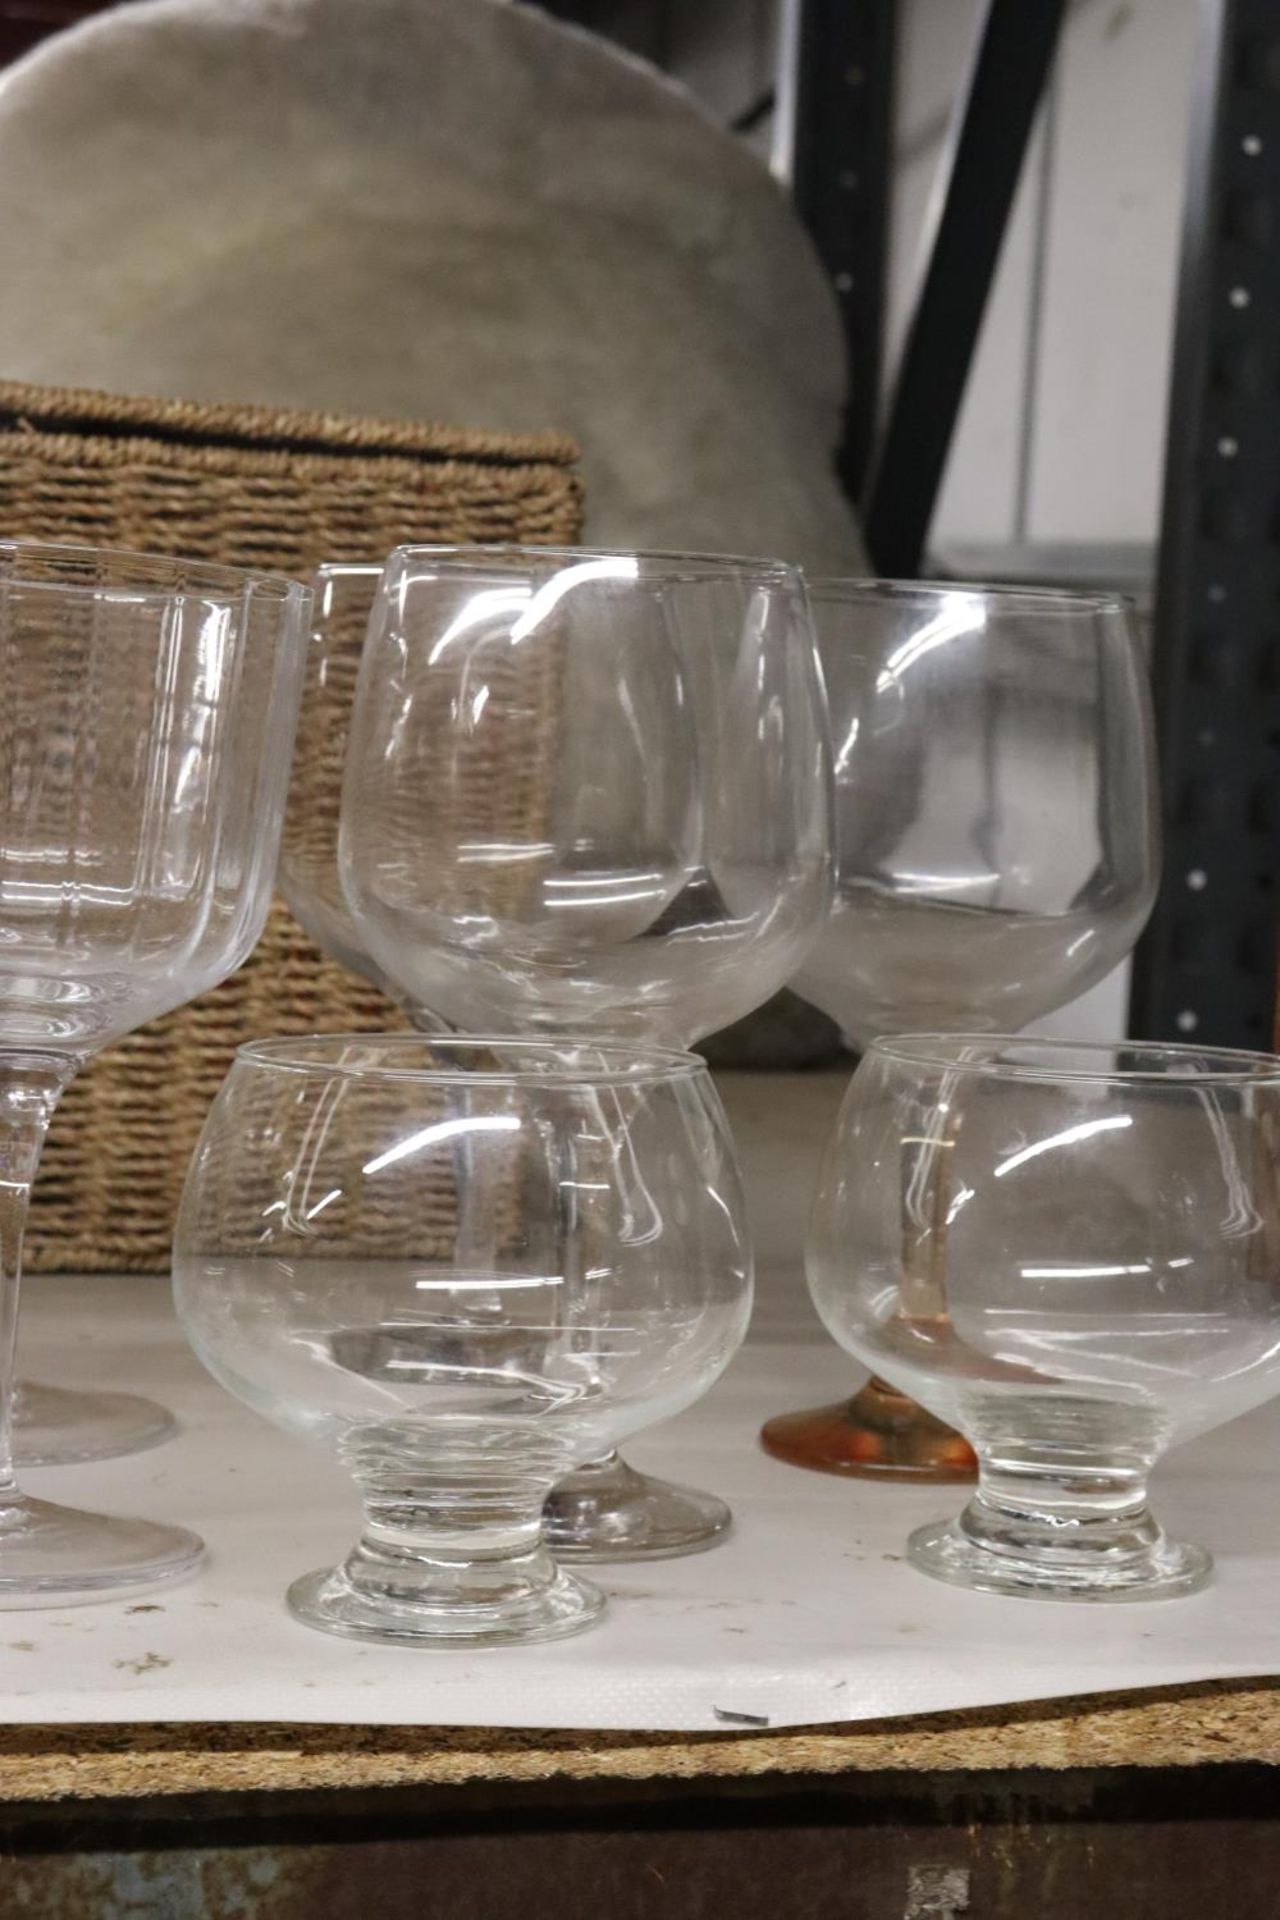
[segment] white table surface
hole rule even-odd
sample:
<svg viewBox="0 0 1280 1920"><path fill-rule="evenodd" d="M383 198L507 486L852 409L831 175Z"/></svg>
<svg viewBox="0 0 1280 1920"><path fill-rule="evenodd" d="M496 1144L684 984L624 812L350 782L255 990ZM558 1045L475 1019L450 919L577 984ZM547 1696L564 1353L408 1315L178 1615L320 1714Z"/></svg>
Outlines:
<svg viewBox="0 0 1280 1920"><path fill-rule="evenodd" d="M997 1599L948 1590L916 1574L901 1557L909 1528L955 1508L963 1490L883 1487L798 1471L767 1458L755 1440L763 1416L846 1393L856 1381L849 1362L825 1339L807 1303L796 1257L815 1153L840 1091L838 1078L733 1078L727 1086L751 1189L762 1275L753 1336L727 1375L702 1404L626 1449L635 1464L716 1489L735 1507L736 1534L715 1551L681 1560L592 1571L613 1602L603 1624L576 1639L546 1646L467 1653L373 1648L326 1637L291 1621L281 1596L294 1575L342 1556L355 1534L355 1496L328 1458L289 1439L224 1395L188 1355L173 1319L164 1280L33 1278L27 1288L22 1341L23 1371L67 1385L113 1385L159 1396L180 1415L182 1433L162 1448L111 1463L27 1472L29 1490L49 1498L190 1524L208 1541L208 1565L188 1582L156 1594L75 1608L0 1612L0 1720L5 1722L270 1721L648 1729L721 1729L745 1714L776 1728L1280 1670L1280 1410L1275 1403L1187 1448L1158 1471L1155 1491L1165 1524L1213 1548L1217 1579L1202 1595L1160 1604L1091 1607Z"/></svg>

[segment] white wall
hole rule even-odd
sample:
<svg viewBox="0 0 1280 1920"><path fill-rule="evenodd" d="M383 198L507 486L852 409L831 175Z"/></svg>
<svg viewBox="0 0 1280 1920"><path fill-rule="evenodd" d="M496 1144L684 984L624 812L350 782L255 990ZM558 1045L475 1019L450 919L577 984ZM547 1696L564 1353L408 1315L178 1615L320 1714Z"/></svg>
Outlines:
<svg viewBox="0 0 1280 1920"><path fill-rule="evenodd" d="M1046 247L1027 523L1032 539L1143 540L1157 533L1193 58L1197 33L1195 0L1092 0L1074 10L1060 52L1054 97L1053 163L1046 208Z"/></svg>
<svg viewBox="0 0 1280 1920"><path fill-rule="evenodd" d="M754 102L773 82L777 47L776 0L694 0L668 9L668 63L672 72L718 117L729 123Z"/></svg>
<svg viewBox="0 0 1280 1920"><path fill-rule="evenodd" d="M1065 25L1048 98L1028 160L985 323L935 522L934 545L1146 542L1156 537L1196 14L1195 0L1076 0ZM943 158L948 115L982 11L980 0L905 0L900 58L889 300L890 364L908 314L929 196Z"/></svg>

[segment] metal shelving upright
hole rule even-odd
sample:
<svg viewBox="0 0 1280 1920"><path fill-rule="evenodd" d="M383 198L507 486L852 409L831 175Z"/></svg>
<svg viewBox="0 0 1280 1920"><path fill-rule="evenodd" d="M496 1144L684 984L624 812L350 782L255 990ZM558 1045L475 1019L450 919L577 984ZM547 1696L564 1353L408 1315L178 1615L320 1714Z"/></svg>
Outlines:
<svg viewBox="0 0 1280 1920"><path fill-rule="evenodd" d="M1197 68L1171 398L1155 628L1154 679L1162 756L1166 850L1162 894L1136 958L1132 1024L1145 1036L1254 1047L1271 1045L1275 1010L1280 828L1280 11L1273 0L1212 0L1205 10L1206 44Z"/></svg>

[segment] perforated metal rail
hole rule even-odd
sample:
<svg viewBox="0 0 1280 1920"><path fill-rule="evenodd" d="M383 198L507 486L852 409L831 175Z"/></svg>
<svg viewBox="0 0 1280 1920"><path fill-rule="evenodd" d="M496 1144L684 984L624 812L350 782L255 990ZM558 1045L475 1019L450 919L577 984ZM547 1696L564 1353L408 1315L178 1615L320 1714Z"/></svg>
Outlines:
<svg viewBox="0 0 1280 1920"><path fill-rule="evenodd" d="M1280 207L1280 11L1275 0L1223 0L1206 12L1207 42L1198 64L1171 410L1156 622L1155 671L1165 790L1166 858L1161 898L1137 959L1132 1027L1143 1035L1255 1047L1272 1043L1280 898Z"/></svg>

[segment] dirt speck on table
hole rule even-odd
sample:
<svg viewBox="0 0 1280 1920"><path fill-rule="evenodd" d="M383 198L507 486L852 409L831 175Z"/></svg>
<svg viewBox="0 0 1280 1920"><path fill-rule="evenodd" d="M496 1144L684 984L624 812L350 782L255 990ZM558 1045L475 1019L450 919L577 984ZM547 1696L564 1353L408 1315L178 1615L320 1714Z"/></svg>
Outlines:
<svg viewBox="0 0 1280 1920"><path fill-rule="evenodd" d="M172 1660L152 1652L148 1652L136 1659L118 1658L112 1661L113 1668L130 1671L139 1676L151 1671L172 1666Z"/></svg>

